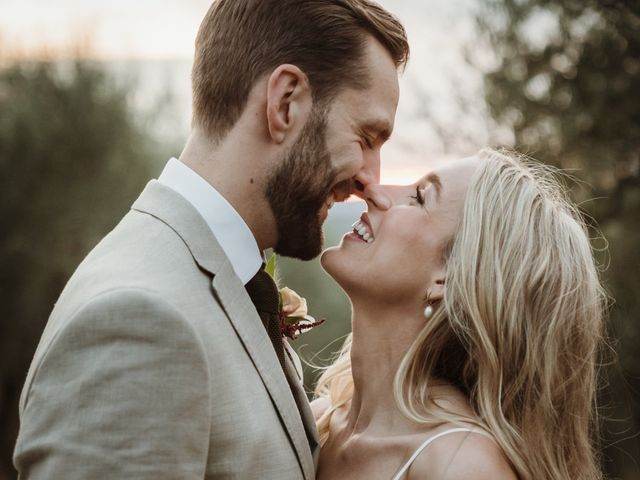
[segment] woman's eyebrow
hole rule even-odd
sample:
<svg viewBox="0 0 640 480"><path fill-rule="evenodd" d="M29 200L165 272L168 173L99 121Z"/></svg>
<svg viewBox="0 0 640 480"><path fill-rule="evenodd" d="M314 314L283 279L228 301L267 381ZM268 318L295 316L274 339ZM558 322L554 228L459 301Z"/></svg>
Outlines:
<svg viewBox="0 0 640 480"><path fill-rule="evenodd" d="M443 190L442 183L440 177L435 173L429 173L424 179L424 183L430 183L435 187L436 193L436 200L439 201Z"/></svg>

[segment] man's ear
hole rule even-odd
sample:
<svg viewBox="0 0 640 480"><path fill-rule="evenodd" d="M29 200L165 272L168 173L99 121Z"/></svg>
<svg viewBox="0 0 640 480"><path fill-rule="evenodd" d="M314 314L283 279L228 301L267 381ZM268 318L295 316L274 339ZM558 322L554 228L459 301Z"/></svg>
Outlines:
<svg viewBox="0 0 640 480"><path fill-rule="evenodd" d="M312 98L310 85L307 77L298 67L288 64L283 64L276 68L269 77L267 87L267 120L269 133L272 140L277 143L282 143L290 132L298 125L304 124L312 106Z"/></svg>

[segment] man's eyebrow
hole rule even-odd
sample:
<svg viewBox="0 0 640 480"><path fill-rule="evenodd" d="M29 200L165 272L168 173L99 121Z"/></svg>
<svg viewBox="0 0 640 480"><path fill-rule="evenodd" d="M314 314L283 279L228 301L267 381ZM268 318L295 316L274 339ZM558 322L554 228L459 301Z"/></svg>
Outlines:
<svg viewBox="0 0 640 480"><path fill-rule="evenodd" d="M434 173L430 173L425 177L425 182L428 182L435 186L436 192L436 199L439 201L443 189L440 177L436 174Z"/></svg>

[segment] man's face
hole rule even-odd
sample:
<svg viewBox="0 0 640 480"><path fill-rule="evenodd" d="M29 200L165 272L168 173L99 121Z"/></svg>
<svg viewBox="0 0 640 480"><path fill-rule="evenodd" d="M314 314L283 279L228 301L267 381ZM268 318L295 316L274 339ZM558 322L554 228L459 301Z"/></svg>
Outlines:
<svg viewBox="0 0 640 480"><path fill-rule="evenodd" d="M296 142L267 181L266 194L277 223L278 240L274 250L279 254L305 260L312 259L320 253L323 241L322 225L329 207L326 202L336 182L336 175L326 145L326 114L315 108Z"/></svg>
<svg viewBox="0 0 640 480"><path fill-rule="evenodd" d="M339 92L326 111L318 107L314 108L297 141L287 153L267 182L266 195L277 221L278 241L274 249L279 254L306 260L313 258L321 252L323 241L322 226L334 201L345 201L352 193L359 194L369 184L379 182L380 170L380 149L392 132L399 94L398 79L396 67L390 55L378 41L370 37L366 46L364 60L370 79L368 88L359 90L346 88Z"/></svg>

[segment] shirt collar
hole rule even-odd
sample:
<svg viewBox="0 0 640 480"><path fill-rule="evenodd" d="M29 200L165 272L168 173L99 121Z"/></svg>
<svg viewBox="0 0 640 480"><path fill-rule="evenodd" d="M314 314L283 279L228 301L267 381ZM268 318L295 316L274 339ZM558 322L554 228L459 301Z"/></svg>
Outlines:
<svg viewBox="0 0 640 480"><path fill-rule="evenodd" d="M189 201L205 220L230 262L234 270L245 286L262 266L263 256L251 231L241 216L225 198L211 185L193 170L177 159L171 158L166 165L159 178L159 182L175 191Z"/></svg>

